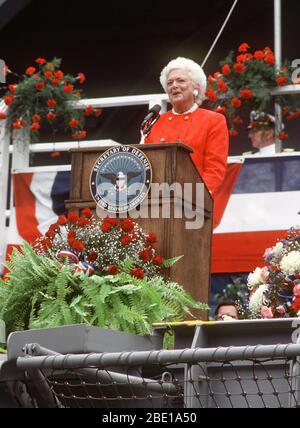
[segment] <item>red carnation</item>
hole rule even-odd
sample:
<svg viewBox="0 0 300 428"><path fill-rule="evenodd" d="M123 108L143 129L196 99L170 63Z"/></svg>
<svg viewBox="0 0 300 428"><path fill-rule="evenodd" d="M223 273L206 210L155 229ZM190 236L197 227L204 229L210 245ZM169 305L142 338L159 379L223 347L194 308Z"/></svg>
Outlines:
<svg viewBox="0 0 300 428"><path fill-rule="evenodd" d="M48 120L54 120L57 116L57 115L51 112L48 112L46 116Z"/></svg>
<svg viewBox="0 0 300 428"><path fill-rule="evenodd" d="M54 238L56 234L53 230L49 229L45 234L45 236L51 239L52 239Z"/></svg>
<svg viewBox="0 0 300 428"><path fill-rule="evenodd" d="M130 273L131 273L131 275L139 279L143 279L144 277L144 271L140 268L137 267L137 268L132 269Z"/></svg>
<svg viewBox="0 0 300 428"><path fill-rule="evenodd" d="M46 63L46 60L43 58L37 58L35 61L36 63L41 64L41 65Z"/></svg>
<svg viewBox="0 0 300 428"><path fill-rule="evenodd" d="M73 250L79 253L80 253L84 250L85 246L83 242L79 240L76 240L76 239L72 242L71 246Z"/></svg>
<svg viewBox="0 0 300 428"><path fill-rule="evenodd" d="M59 155L61 155L59 151L53 151L50 156L53 158L57 158L61 156Z"/></svg>
<svg viewBox="0 0 300 428"><path fill-rule="evenodd" d="M7 118L7 115L1 112L0 113L0 120L3 120Z"/></svg>
<svg viewBox="0 0 300 428"><path fill-rule="evenodd" d="M36 72L36 68L34 67L28 67L25 72L25 74L29 76L35 73Z"/></svg>
<svg viewBox="0 0 300 428"><path fill-rule="evenodd" d="M71 229L68 233L68 243L71 245L76 238L76 232L72 230Z"/></svg>
<svg viewBox="0 0 300 428"><path fill-rule="evenodd" d="M157 237L155 233L151 232L150 232L147 237L146 240L147 243L149 244L153 244L157 242Z"/></svg>
<svg viewBox="0 0 300 428"><path fill-rule="evenodd" d="M72 128L76 128L78 127L80 122L78 121L80 120L75 119L71 119L69 122L69 126Z"/></svg>
<svg viewBox="0 0 300 428"><path fill-rule="evenodd" d="M31 131L34 132L38 131L40 128L40 124L38 122L34 122L30 127Z"/></svg>
<svg viewBox="0 0 300 428"><path fill-rule="evenodd" d="M80 84L83 84L85 82L86 78L84 74L82 73L78 73L78 76Z"/></svg>
<svg viewBox="0 0 300 428"><path fill-rule="evenodd" d="M93 106L89 105L89 107L88 105L84 111L85 116L90 116L92 115L94 111Z"/></svg>
<svg viewBox="0 0 300 428"><path fill-rule="evenodd" d="M139 258L145 262L150 261L152 257L152 252L148 250L144 250L139 253Z"/></svg>
<svg viewBox="0 0 300 428"><path fill-rule="evenodd" d="M264 58L264 52L262 51L256 51L254 54L255 59L259 60L263 60Z"/></svg>
<svg viewBox="0 0 300 428"><path fill-rule="evenodd" d="M250 50L250 47L248 43L244 43L240 45L238 50L240 51L238 52L244 53L248 51L249 48Z"/></svg>
<svg viewBox="0 0 300 428"><path fill-rule="evenodd" d="M275 57L273 53L269 53L271 54L267 54L264 59L264 60L267 64L274 65L275 65Z"/></svg>
<svg viewBox="0 0 300 428"><path fill-rule="evenodd" d="M163 262L163 257L160 255L158 254L153 258L153 262L155 265L162 266Z"/></svg>
<svg viewBox="0 0 300 428"><path fill-rule="evenodd" d="M68 222L72 224L74 224L78 222L79 216L77 212L69 212L68 215Z"/></svg>
<svg viewBox="0 0 300 428"><path fill-rule="evenodd" d="M209 83L213 85L215 82L215 80L210 74L208 78Z"/></svg>
<svg viewBox="0 0 300 428"><path fill-rule="evenodd" d="M223 80L219 80L218 83L218 90L223 93L228 91L228 86Z"/></svg>
<svg viewBox="0 0 300 428"><path fill-rule="evenodd" d="M121 244L122 246L126 246L130 244L132 241L132 237L130 235L126 234L122 236L121 239Z"/></svg>
<svg viewBox="0 0 300 428"><path fill-rule="evenodd" d="M208 88L206 92L206 95L208 99L212 102L217 102L218 100L218 98L215 92L212 88Z"/></svg>
<svg viewBox="0 0 300 428"><path fill-rule="evenodd" d="M222 71L223 75L227 76L231 74L231 69L229 65L227 64L226 64L222 67Z"/></svg>
<svg viewBox="0 0 300 428"><path fill-rule="evenodd" d="M276 81L278 86L282 86L286 85L287 81L285 77L283 76L279 76L281 77L278 77Z"/></svg>
<svg viewBox="0 0 300 428"><path fill-rule="evenodd" d="M245 72L245 68L246 69L244 64L240 63L236 63L234 66L234 68L235 72L241 74Z"/></svg>
<svg viewBox="0 0 300 428"><path fill-rule="evenodd" d="M65 215L61 215L58 217L57 224L60 225L66 225L68 221L67 220L66 216Z"/></svg>
<svg viewBox="0 0 300 428"><path fill-rule="evenodd" d="M40 122L42 118L41 117L40 115L33 115L31 118L32 122Z"/></svg>
<svg viewBox="0 0 300 428"><path fill-rule="evenodd" d="M247 60L247 55L243 54L238 56L237 55L236 62L239 63L245 63Z"/></svg>
<svg viewBox="0 0 300 428"><path fill-rule="evenodd" d="M47 102L48 107L53 108L57 105L57 102L53 99L48 99Z"/></svg>
<svg viewBox="0 0 300 428"><path fill-rule="evenodd" d="M68 94L72 93L74 89L74 86L71 84L65 84L63 88L64 92Z"/></svg>
<svg viewBox="0 0 300 428"><path fill-rule="evenodd" d="M122 219L121 225L121 229L126 232L132 232L134 228L134 224L131 218L127 218L123 220Z"/></svg>
<svg viewBox="0 0 300 428"><path fill-rule="evenodd" d="M52 79L52 83L54 86L58 86L60 82L60 80L58 79Z"/></svg>
<svg viewBox="0 0 300 428"><path fill-rule="evenodd" d="M102 114L102 109L101 108L97 108L95 111L95 115L97 118L101 116Z"/></svg>
<svg viewBox="0 0 300 428"><path fill-rule="evenodd" d="M112 275L117 275L118 273L118 267L116 265L112 264L113 265L109 265L107 269L108 273Z"/></svg>
<svg viewBox="0 0 300 428"><path fill-rule="evenodd" d="M43 239L41 243L43 247L44 251L52 247L52 245L53 245L51 240L48 238L44 238L46 239Z"/></svg>
<svg viewBox="0 0 300 428"><path fill-rule="evenodd" d="M91 250L87 256L87 259L89 263L92 263L96 261L98 257L98 253L92 250L92 252Z"/></svg>
<svg viewBox="0 0 300 428"><path fill-rule="evenodd" d="M86 218L82 216L80 218L79 216L78 224L80 227L84 227L88 225L89 223L90 225L90 221Z"/></svg>
<svg viewBox="0 0 300 428"><path fill-rule="evenodd" d="M82 215L87 218L91 218L92 216L92 211L88 208L84 208L82 211Z"/></svg>
<svg viewBox="0 0 300 428"><path fill-rule="evenodd" d="M60 70L59 70L54 73L54 74L57 79L62 80L64 76L64 73Z"/></svg>
<svg viewBox="0 0 300 428"><path fill-rule="evenodd" d="M113 227L110 223L106 222L107 223L103 222L103 224L101 226L101 231L105 233L106 233L110 232Z"/></svg>
<svg viewBox="0 0 300 428"><path fill-rule="evenodd" d="M35 87L37 90L43 90L45 86L45 83L44 82L40 82L36 84Z"/></svg>
<svg viewBox="0 0 300 428"><path fill-rule="evenodd" d="M249 89L245 89L240 91L240 96L242 99L249 100L253 98L253 91Z"/></svg>
<svg viewBox="0 0 300 428"><path fill-rule="evenodd" d="M216 74L215 72L213 77L216 79L218 79L221 75L221 73L220 72L216 72Z"/></svg>
<svg viewBox="0 0 300 428"><path fill-rule="evenodd" d="M4 96L3 100L4 99L5 104L9 106L10 105L14 102L15 98L14 96L9 95L5 96Z"/></svg>
<svg viewBox="0 0 300 428"><path fill-rule="evenodd" d="M15 129L21 129L23 128L25 123L26 123L24 119L17 119L16 121L12 123L12 127Z"/></svg>
<svg viewBox="0 0 300 428"><path fill-rule="evenodd" d="M232 99L231 103L234 108L238 108L241 107L242 103L240 99L236 97Z"/></svg>

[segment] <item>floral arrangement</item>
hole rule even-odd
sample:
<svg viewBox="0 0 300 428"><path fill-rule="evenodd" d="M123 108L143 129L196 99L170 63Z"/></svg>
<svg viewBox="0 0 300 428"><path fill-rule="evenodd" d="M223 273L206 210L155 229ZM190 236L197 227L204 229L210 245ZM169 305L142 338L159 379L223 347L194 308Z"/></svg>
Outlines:
<svg viewBox="0 0 300 428"><path fill-rule="evenodd" d="M72 103L77 102L82 96L82 90L75 87L76 83L82 85L86 79L84 73L78 73L77 77L64 73L61 69L61 59L55 58L51 61L41 58L36 58L34 66L28 66L24 73L21 77L7 68L7 73L19 79L18 83L12 83L7 86L0 88L5 91L3 99L8 108L7 113L0 113L0 120L7 119L7 123L10 129L19 130L25 127L30 129L31 137L33 142L37 142L39 138L39 133L42 125L46 123L51 126L54 131L58 121L62 121L68 131L69 130L73 138L78 140L86 137L87 132L84 128L85 122L85 116L89 116L95 114L97 117L101 115L101 109L94 110L92 106L88 106L84 111L73 108Z"/></svg>
<svg viewBox="0 0 300 428"><path fill-rule="evenodd" d="M234 137L238 135L238 126L243 124L242 113L250 114L251 110L263 113L267 113L272 109L273 99L271 92L275 87L299 83L298 81L292 81L292 75L295 70L287 60L280 70L276 70L275 64L276 60L273 52L268 46L261 50L251 51L248 43L244 43L238 47L238 53L232 52L220 64L220 70L207 78L209 82L206 94L209 105L213 110L225 115L228 119L230 131L230 135ZM288 121L294 119L300 116L300 99L299 95L283 95L277 97L277 102L282 106L284 115ZM287 133L282 132L275 137L285 141L288 137Z"/></svg>
<svg viewBox="0 0 300 428"><path fill-rule="evenodd" d="M117 275L120 271L120 267L127 258L134 264L130 274L138 278L143 279L145 275L150 278L160 274L163 267L170 267L182 257L166 260L155 250L154 245L157 241L156 235L152 232L145 234L139 225L130 218L119 219L107 217L103 219L94 218L90 209L86 208L82 210L81 216L76 212L70 212L67 217L63 215L59 217L56 223L52 224L44 236L36 241L33 246L34 250L39 254L60 259L68 259L68 262L74 265L74 271L83 272L90 276L96 272L101 275L106 274Z"/></svg>
<svg viewBox="0 0 300 428"><path fill-rule="evenodd" d="M44 236L38 239L32 246L27 243L19 250L15 249L7 266L10 272L4 279L0 279L0 319L5 320L7 332L32 328L41 328L82 323L134 333L147 334L152 332L152 323L183 320L187 315L193 316L190 309L208 310L208 306L194 300L179 284L170 281L162 276L163 268L170 268L180 257L166 260L155 250L154 245L157 240L154 233L146 233L131 219L95 218L89 209L83 209L81 215L71 211L67 217L61 215Z"/></svg>
<svg viewBox="0 0 300 428"><path fill-rule="evenodd" d="M286 239L281 240L272 248L267 249L264 255L265 266L262 268L256 268L254 272L250 273L248 279L248 286L250 293L249 308L252 318L265 318L269 319L276 318L300 317L300 229L293 228L288 231Z"/></svg>

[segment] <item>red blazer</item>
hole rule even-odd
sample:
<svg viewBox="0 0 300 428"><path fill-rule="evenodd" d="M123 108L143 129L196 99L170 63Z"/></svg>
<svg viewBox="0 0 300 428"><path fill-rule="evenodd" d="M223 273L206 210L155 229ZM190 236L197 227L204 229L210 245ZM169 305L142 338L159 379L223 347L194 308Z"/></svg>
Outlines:
<svg viewBox="0 0 300 428"><path fill-rule="evenodd" d="M228 149L229 141L227 124L224 115L200 108L195 111L184 115L175 115L170 111L162 115L158 121L154 124L148 137L146 138L145 143L181 142L193 148L194 152L191 156L197 168L209 190L213 195L221 185L225 176L227 164Z"/></svg>

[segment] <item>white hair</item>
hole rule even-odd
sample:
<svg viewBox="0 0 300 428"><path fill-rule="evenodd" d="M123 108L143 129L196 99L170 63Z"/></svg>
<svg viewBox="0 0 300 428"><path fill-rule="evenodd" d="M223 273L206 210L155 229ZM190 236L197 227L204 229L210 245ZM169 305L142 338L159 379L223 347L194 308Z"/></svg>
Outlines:
<svg viewBox="0 0 300 428"><path fill-rule="evenodd" d="M183 57L179 57L170 61L167 65L162 71L160 77L160 83L167 94L167 82L168 76L171 71L175 69L182 69L187 71L192 80L193 84L199 89L199 93L195 98L196 103L200 106L205 98L205 96L207 85L207 79L205 74L201 66L192 60Z"/></svg>

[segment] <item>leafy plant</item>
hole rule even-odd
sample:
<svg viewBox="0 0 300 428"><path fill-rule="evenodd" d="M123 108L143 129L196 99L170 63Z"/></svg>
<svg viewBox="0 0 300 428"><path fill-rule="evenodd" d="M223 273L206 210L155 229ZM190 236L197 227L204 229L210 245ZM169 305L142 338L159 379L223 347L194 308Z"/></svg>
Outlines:
<svg viewBox="0 0 300 428"><path fill-rule="evenodd" d="M5 321L8 332L31 328L43 328L78 323L82 323L140 334L150 333L152 323L156 322L180 320L190 314L190 309L207 309L207 305L195 302L178 284L167 281L160 276L140 279L128 274L126 268L131 260L127 260L120 267L120 272L115 275L96 275L88 276L79 271L74 271L72 265L66 263L63 267L59 261L36 253L29 244L25 244L21 251L15 249L8 265L10 272L5 280L0 280L0 317Z"/></svg>

